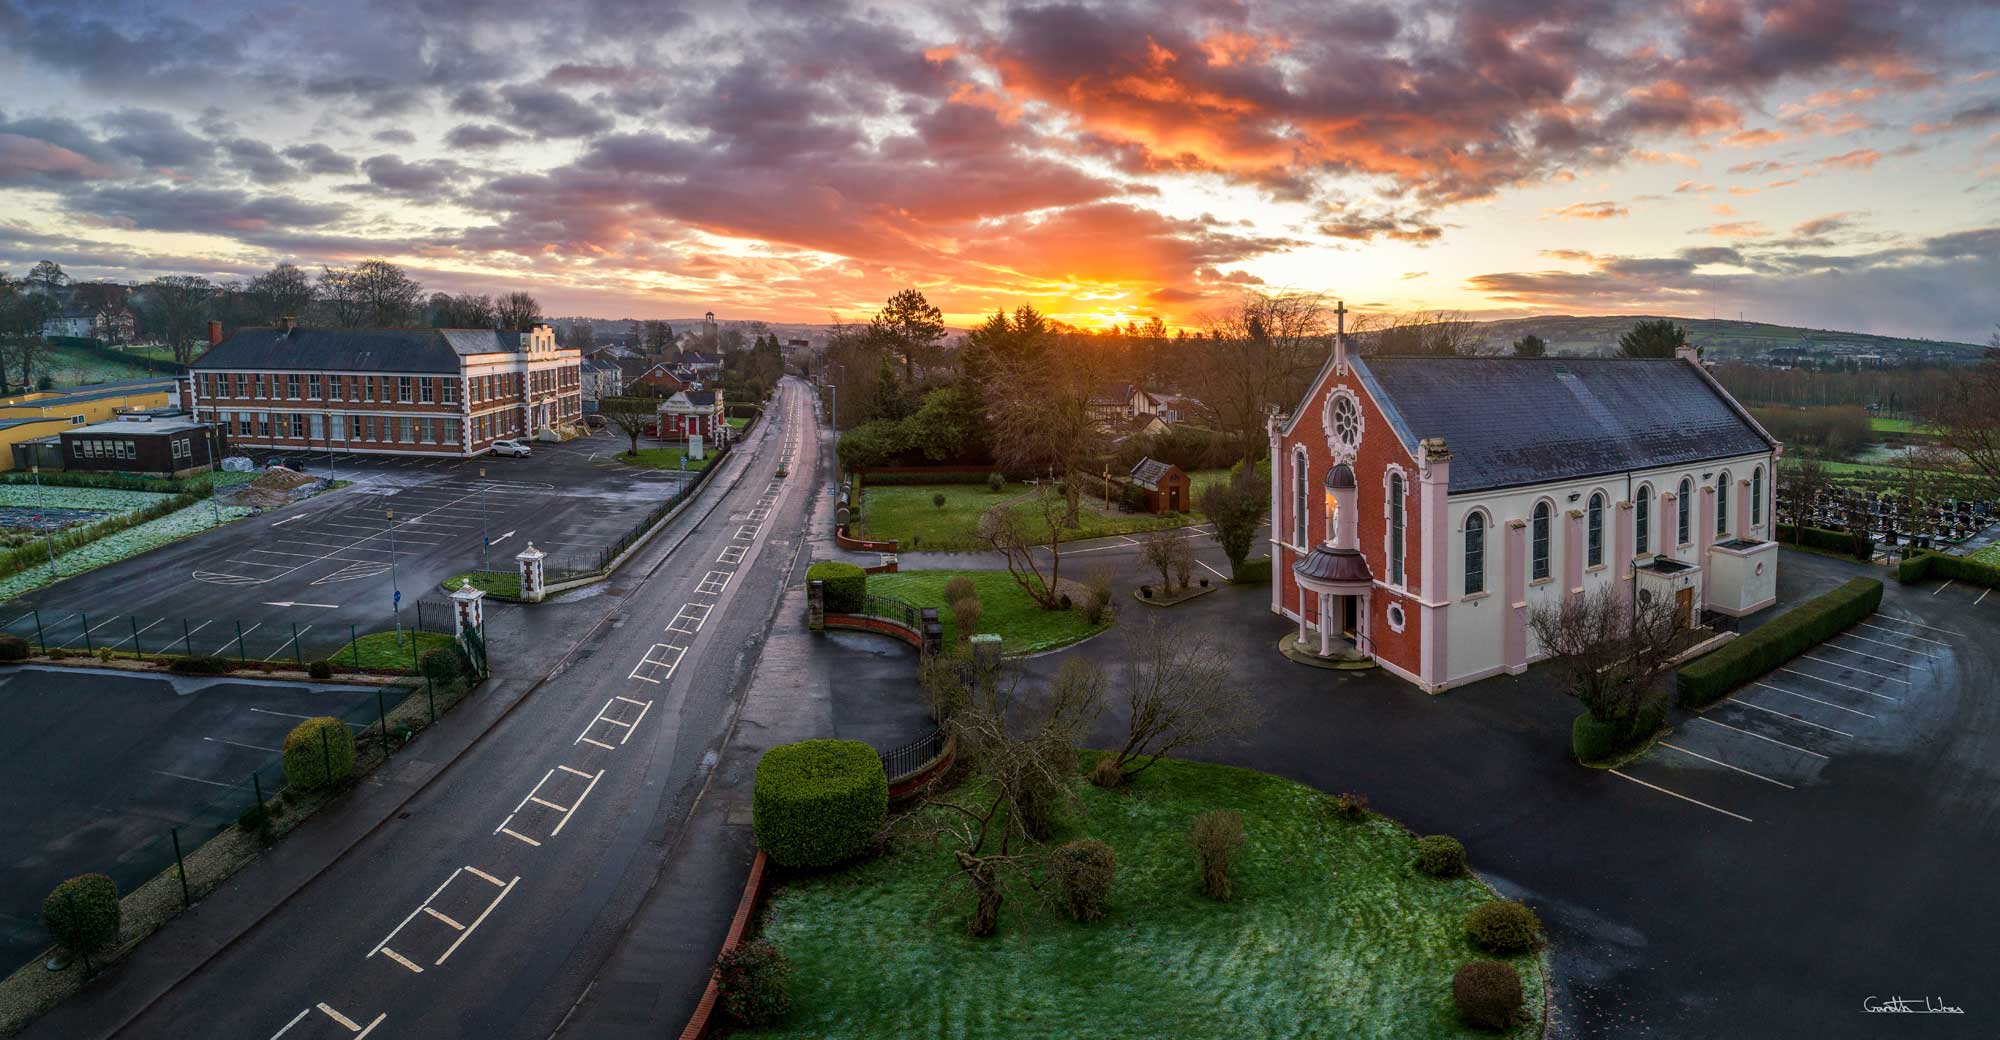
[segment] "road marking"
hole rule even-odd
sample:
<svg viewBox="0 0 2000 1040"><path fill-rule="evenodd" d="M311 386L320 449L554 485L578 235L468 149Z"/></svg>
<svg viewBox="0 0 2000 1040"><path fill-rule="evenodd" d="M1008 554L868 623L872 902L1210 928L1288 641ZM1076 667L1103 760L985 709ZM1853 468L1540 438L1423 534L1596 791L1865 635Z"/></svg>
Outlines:
<svg viewBox="0 0 2000 1040"><path fill-rule="evenodd" d="M1831 708L1855 714L1864 718L1873 719L1874 715L1785 689L1758 681L1753 681L1753 685L1773 690Z"/></svg>
<svg viewBox="0 0 2000 1040"><path fill-rule="evenodd" d="M1850 638L1890 647L1898 651L1927 659L1936 659L1939 655L1925 653L1904 647L1900 644L1861 636L1849 632L1841 633L1840 638Z"/></svg>
<svg viewBox="0 0 2000 1040"><path fill-rule="evenodd" d="M308 514L300 513L279 521L271 525L274 528L303 518Z"/></svg>
<svg viewBox="0 0 2000 1040"><path fill-rule="evenodd" d="M228 648L231 643L240 643L240 639L236 638L232 638L221 644L210 656L216 656L220 655ZM247 629L243 629L241 633L241 637L246 637L252 632L261 626L261 622L255 622Z"/></svg>
<svg viewBox="0 0 2000 1040"><path fill-rule="evenodd" d="M507 828L504 823L501 827L496 828L495 834L504 834L513 837L534 847L541 847L540 842Z"/></svg>
<svg viewBox="0 0 2000 1040"><path fill-rule="evenodd" d="M758 533L761 525L740 525L734 533L733 538L737 540L754 540Z"/></svg>
<svg viewBox="0 0 2000 1040"><path fill-rule="evenodd" d="M1946 582L1932 593L1934 597L1953 584L1954 580L1947 580Z"/></svg>
<svg viewBox="0 0 2000 1040"><path fill-rule="evenodd" d="M556 768L575 776L582 777L589 777L593 775L564 765L559 765Z"/></svg>
<svg viewBox="0 0 2000 1040"><path fill-rule="evenodd" d="M1630 776L1615 769L1608 769L1610 774L1670 796L1750 824L1755 821L1750 818L1730 811Z"/></svg>
<svg viewBox="0 0 2000 1040"><path fill-rule="evenodd" d="M1864 657L1907 669L1911 667L1906 663L1850 649L1829 641L1821 644L1826 648Z"/></svg>
<svg viewBox="0 0 2000 1040"><path fill-rule="evenodd" d="M505 884L501 892L459 936L444 952L434 964L441 966L456 950L483 922L487 917L513 889L519 878L517 876Z"/></svg>
<svg viewBox="0 0 2000 1040"><path fill-rule="evenodd" d="M1663 740L1660 745L1682 753L1764 781L1789 790L1796 790L1794 786L1763 775L1701 754Z"/></svg>
<svg viewBox="0 0 2000 1040"><path fill-rule="evenodd" d="M563 818L551 832L551 838L559 834L573 816L576 809L580 808L604 773L601 768L596 775L592 777L589 783Z"/></svg>
<svg viewBox="0 0 2000 1040"><path fill-rule="evenodd" d="M1912 681L1870 671L1855 666L1847 665L1807 654L1801 655L1804 659L1826 664L1830 666L1903 684L1907 686L1913 685Z"/></svg>
<svg viewBox="0 0 2000 1040"><path fill-rule="evenodd" d="M570 807L562 806L539 797L531 795L528 800L533 803L559 812L567 813Z"/></svg>
<svg viewBox="0 0 2000 1040"><path fill-rule="evenodd" d="M1860 692L1893 703L1901 703L1900 699L1856 686L1852 686L1786 667L1778 669L1784 672L1856 692Z"/></svg>
<svg viewBox="0 0 2000 1040"><path fill-rule="evenodd" d="M1813 751L1742 728L1719 722L1704 715L1697 715L1696 719L1727 729L1737 732L1824 760L1830 760L1828 755Z"/></svg>
<svg viewBox="0 0 2000 1040"><path fill-rule="evenodd" d="M1949 647L1953 646L1952 642L1921 637L1907 632L1886 628L1863 621L1858 623L1861 627L1865 627L1894 634L1902 635L1906 638L1931 643L1942 646Z"/></svg>
<svg viewBox="0 0 2000 1040"><path fill-rule="evenodd" d="M516 531L511 530L492 540L492 545L497 545L501 542L506 540L516 534Z"/></svg>
<svg viewBox="0 0 2000 1040"><path fill-rule="evenodd" d="M314 1009L308 1008L302 1010L282 1028L272 1036L271 1040L277 1040L281 1037Z"/></svg>
<svg viewBox="0 0 2000 1040"><path fill-rule="evenodd" d="M698 594L718 595L723 592L731 575L730 572L718 571L709 571L699 584L696 590Z"/></svg>
<svg viewBox="0 0 2000 1040"><path fill-rule="evenodd" d="M290 638L269 656L263 660L267 662L271 661L295 642L306 632L310 630L313 626L309 624L302 629L297 630L294 635Z"/></svg>
<svg viewBox="0 0 2000 1040"><path fill-rule="evenodd" d="M483 879L496 886L500 886L504 884L495 877L474 867L468 866L464 868L467 872Z"/></svg>
<svg viewBox="0 0 2000 1040"><path fill-rule="evenodd" d="M747 551L747 547L731 545L725 548L718 559L718 563L731 564L740 563Z"/></svg>
<svg viewBox="0 0 2000 1040"><path fill-rule="evenodd" d="M423 908L425 913L451 927L455 930L463 930L464 926L453 919L427 906Z"/></svg>
<svg viewBox="0 0 2000 1040"><path fill-rule="evenodd" d="M592 738L584 737L580 737L579 742L591 744L600 748L607 750L616 750L615 746L610 744L598 741Z"/></svg>
<svg viewBox="0 0 2000 1040"><path fill-rule="evenodd" d="M157 774L218 787L230 788L234 785L166 771L151 770Z"/></svg>
<svg viewBox="0 0 2000 1040"><path fill-rule="evenodd" d="M278 754L282 754L282 750L252 744L205 736L201 739L206 741L222 743L243 748Z"/></svg>
<svg viewBox="0 0 2000 1040"><path fill-rule="evenodd" d="M1220 571L1203 561L1197 559L1196 562L1201 566L1225 581L1230 579Z"/></svg>
<svg viewBox="0 0 2000 1040"><path fill-rule="evenodd" d="M1973 605L1978 606L1991 592L1993 588L1989 587L1976 599Z"/></svg>
<svg viewBox="0 0 2000 1040"><path fill-rule="evenodd" d="M317 1009L351 1031L358 1031L361 1027L353 1021L322 1002L317 1005Z"/></svg>
<svg viewBox="0 0 2000 1040"><path fill-rule="evenodd" d="M699 632L711 611L711 606L691 603L684 605L665 629L667 631L693 635ZM681 626L692 623L692 628Z"/></svg>
<svg viewBox="0 0 2000 1040"><path fill-rule="evenodd" d="M323 716L309 716L301 714L281 712L264 708L250 707L248 711L290 718L303 719L319 718ZM366 724L350 722L344 723L352 728L359 729L367 728Z"/></svg>
<svg viewBox="0 0 2000 1040"><path fill-rule="evenodd" d="M263 605L285 608L304 607L332 609L338 609L339 605L329 604L310 603L290 601L278 601L276 602L265 602Z"/></svg>
<svg viewBox="0 0 2000 1040"><path fill-rule="evenodd" d="M1853 734L1803 719L1793 715L1743 700L1737 696L1733 696L1722 703L1746 707L1765 712L1794 722L1842 736L1852 738Z"/></svg>

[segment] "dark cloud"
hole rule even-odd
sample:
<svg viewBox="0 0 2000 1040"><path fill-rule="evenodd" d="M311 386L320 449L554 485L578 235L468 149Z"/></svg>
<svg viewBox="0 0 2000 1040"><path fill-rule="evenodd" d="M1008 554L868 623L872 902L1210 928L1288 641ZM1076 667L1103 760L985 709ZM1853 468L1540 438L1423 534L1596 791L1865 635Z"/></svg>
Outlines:
<svg viewBox="0 0 2000 1040"><path fill-rule="evenodd" d="M451 100L449 106L454 113L474 115L491 115L497 113L500 108L499 100L491 91L482 87L468 87L458 92Z"/></svg>
<svg viewBox="0 0 2000 1040"><path fill-rule="evenodd" d="M177 95L201 89L218 80L218 70L235 67L241 55L239 32L206 30L189 19L150 11L139 17L110 16L89 5L51 4L24 11L7 2L0 11L0 45L20 57L57 70L96 90L130 92L136 95L168 93Z"/></svg>
<svg viewBox="0 0 2000 1040"><path fill-rule="evenodd" d="M232 164L259 184L278 184L298 179L301 175L298 169L288 162L273 148L265 142L251 138L235 137L221 141L221 148Z"/></svg>
<svg viewBox="0 0 2000 1040"><path fill-rule="evenodd" d="M2000 122L2000 97L1993 97L1959 108L1943 120L1936 122L1919 122L1913 129L1919 133L1933 133L1980 128Z"/></svg>
<svg viewBox="0 0 2000 1040"><path fill-rule="evenodd" d="M356 164L352 157L342 153L321 142L314 142L285 148L282 154L286 157L298 162L307 173L319 175L342 175L354 172Z"/></svg>
<svg viewBox="0 0 2000 1040"><path fill-rule="evenodd" d="M462 165L446 160L406 161L393 154L373 156L360 164L368 184L356 187L374 193L423 200L435 200L450 193L445 189L466 179L468 171Z"/></svg>
<svg viewBox="0 0 2000 1040"><path fill-rule="evenodd" d="M208 233L238 236L253 241L270 233L325 226L343 218L349 212L345 206L314 203L279 196L255 195L220 189L173 188L145 186L104 187L69 197L68 208L73 214L104 226L137 230Z"/></svg>
<svg viewBox="0 0 2000 1040"><path fill-rule="evenodd" d="M524 136L497 124L475 124L469 123L456 126L445 135L445 143L454 148L470 150L488 149L523 140Z"/></svg>
<svg viewBox="0 0 2000 1040"><path fill-rule="evenodd" d="M82 182L114 179L130 174L129 161L115 153L78 124L66 119L34 118L10 121L0 112L0 185L35 187L58 187Z"/></svg>
<svg viewBox="0 0 2000 1040"><path fill-rule="evenodd" d="M526 131L532 136L546 138L585 137L602 133L612 128L614 121L608 116L591 108L564 91L535 85L512 85L501 89L499 93L507 107L504 118L514 126Z"/></svg>
<svg viewBox="0 0 2000 1040"><path fill-rule="evenodd" d="M409 145L416 143L417 137L413 132L403 128L390 128L374 132L372 138L376 141L384 143Z"/></svg>
<svg viewBox="0 0 2000 1040"><path fill-rule="evenodd" d="M176 118L161 112L141 109L125 109L107 115L102 119L107 131L105 143L113 149L151 168L185 174L206 164L216 150L213 143L184 129Z"/></svg>

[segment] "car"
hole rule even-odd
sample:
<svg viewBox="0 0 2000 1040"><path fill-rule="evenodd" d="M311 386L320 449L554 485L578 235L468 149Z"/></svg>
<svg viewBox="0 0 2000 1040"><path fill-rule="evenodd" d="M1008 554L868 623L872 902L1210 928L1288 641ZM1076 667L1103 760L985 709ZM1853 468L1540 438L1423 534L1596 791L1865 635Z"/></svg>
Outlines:
<svg viewBox="0 0 2000 1040"><path fill-rule="evenodd" d="M517 440L509 439L501 439L493 442L490 448L492 454L516 457L526 457L532 454L531 448L527 444Z"/></svg>
<svg viewBox="0 0 2000 1040"><path fill-rule="evenodd" d="M591 429L604 429L607 425L607 421L602 415L592 414L585 416L585 425Z"/></svg>

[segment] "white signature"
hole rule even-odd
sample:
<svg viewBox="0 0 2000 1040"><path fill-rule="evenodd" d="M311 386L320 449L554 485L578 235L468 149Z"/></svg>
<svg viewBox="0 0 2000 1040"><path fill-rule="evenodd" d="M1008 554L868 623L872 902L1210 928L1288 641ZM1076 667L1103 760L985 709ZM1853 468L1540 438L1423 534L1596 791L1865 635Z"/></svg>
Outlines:
<svg viewBox="0 0 2000 1040"><path fill-rule="evenodd" d="M1943 1003L1941 999L1930 997L1916 998L1878 998L1871 995L1864 999L1862 1010L1867 1013L1965 1014L1964 1009Z"/></svg>

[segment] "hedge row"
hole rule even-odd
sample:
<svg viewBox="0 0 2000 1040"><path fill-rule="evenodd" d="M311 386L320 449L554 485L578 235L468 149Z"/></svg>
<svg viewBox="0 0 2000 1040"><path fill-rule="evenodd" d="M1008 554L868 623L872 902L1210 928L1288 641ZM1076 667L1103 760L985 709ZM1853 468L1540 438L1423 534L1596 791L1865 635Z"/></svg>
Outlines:
<svg viewBox="0 0 2000 1040"><path fill-rule="evenodd" d="M1241 567L1233 569L1231 580L1233 584L1247 585L1254 584L1269 584L1272 580L1272 558L1268 555L1246 559Z"/></svg>
<svg viewBox="0 0 2000 1040"><path fill-rule="evenodd" d="M71 528L0 553L0 579L40 566L48 566L52 549L55 556L81 547L108 536L166 516L201 501L206 496L193 493L183 493L123 515L115 516L84 526Z"/></svg>
<svg viewBox="0 0 2000 1040"><path fill-rule="evenodd" d="M1897 577L1900 582L1910 583L1930 578L1940 578L1988 587L2000 587L2000 566L1967 557L1952 556L1921 550L1911 550L1900 563Z"/></svg>
<svg viewBox="0 0 2000 1040"><path fill-rule="evenodd" d="M887 820L888 786L880 756L868 745L859 741L811 740L771 748L759 760L753 787L753 821L757 843L778 865L795 868L817 868L835 865L868 849Z"/></svg>
<svg viewBox="0 0 2000 1040"><path fill-rule="evenodd" d="M824 581L825 589L824 609L830 613L858 613L863 610L866 596L866 572L858 565L837 561L821 561L810 565L808 572L808 581Z"/></svg>
<svg viewBox="0 0 2000 1040"><path fill-rule="evenodd" d="M1829 592L1808 601L1680 669L1677 680L1679 703L1690 710L1708 705L1743 683L1769 672L1876 610L1883 594L1881 581L1858 577Z"/></svg>
<svg viewBox="0 0 2000 1040"><path fill-rule="evenodd" d="M0 474L0 483L6 484L101 488L164 494L190 494L205 498L214 492L206 481L179 480L110 473L95 473L52 470L38 475L17 471Z"/></svg>
<svg viewBox="0 0 2000 1040"><path fill-rule="evenodd" d="M1872 538L1864 532L1850 532L1834 531L1813 527L1799 528L1793 525L1780 524L1776 527L1778 540L1784 543L1794 544L1825 551L1852 555L1863 560L1872 558L1875 546Z"/></svg>

